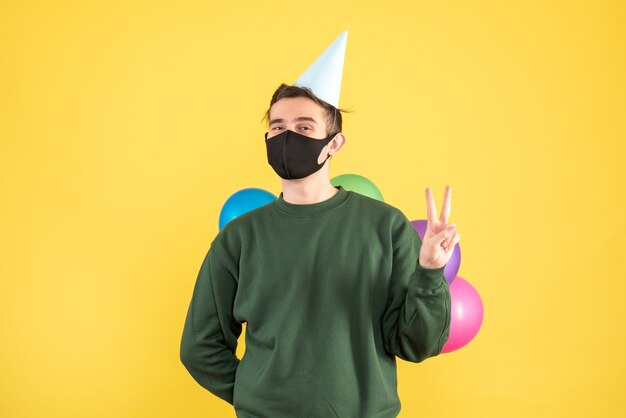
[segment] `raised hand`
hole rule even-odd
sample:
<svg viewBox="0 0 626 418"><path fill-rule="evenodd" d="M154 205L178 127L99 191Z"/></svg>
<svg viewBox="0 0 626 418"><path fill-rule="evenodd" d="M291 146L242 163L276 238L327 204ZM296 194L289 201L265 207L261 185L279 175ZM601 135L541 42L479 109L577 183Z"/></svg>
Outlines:
<svg viewBox="0 0 626 418"><path fill-rule="evenodd" d="M426 188L425 192L427 207L427 224L426 231L423 238L419 256L419 264L424 268L439 268L445 266L450 258L456 243L460 240L460 236L456 229L456 223L447 224L450 211L451 201L451 186L446 186L443 204L440 217L436 218L436 209L430 188Z"/></svg>

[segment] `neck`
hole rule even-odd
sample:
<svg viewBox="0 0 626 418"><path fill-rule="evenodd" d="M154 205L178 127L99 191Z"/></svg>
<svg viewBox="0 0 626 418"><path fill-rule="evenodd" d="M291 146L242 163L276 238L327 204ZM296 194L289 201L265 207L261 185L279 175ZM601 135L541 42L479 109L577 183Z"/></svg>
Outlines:
<svg viewBox="0 0 626 418"><path fill-rule="evenodd" d="M329 177L329 165L327 161L321 169L307 177L301 179L289 180L282 179L282 188L283 198L286 202L294 204L311 204L321 202L329 199L336 194L338 190L331 183Z"/></svg>

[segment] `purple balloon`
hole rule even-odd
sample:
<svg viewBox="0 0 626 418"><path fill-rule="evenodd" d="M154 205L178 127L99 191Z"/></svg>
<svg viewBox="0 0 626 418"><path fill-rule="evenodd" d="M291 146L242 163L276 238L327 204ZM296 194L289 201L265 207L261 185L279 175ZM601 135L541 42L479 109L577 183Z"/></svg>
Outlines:
<svg viewBox="0 0 626 418"><path fill-rule="evenodd" d="M456 243L451 256L444 268L444 276L450 285L457 275L460 267L461 257L461 252L459 243ZM420 220L411 221L412 226L414 227L422 240L426 231L427 224L427 220Z"/></svg>
<svg viewBox="0 0 626 418"><path fill-rule="evenodd" d="M481 327L484 315L484 309L482 301L479 294L471 284L458 275L450 286L451 306L451 316L449 337L447 341L444 345L441 352L446 353L456 350L468 344L475 336Z"/></svg>

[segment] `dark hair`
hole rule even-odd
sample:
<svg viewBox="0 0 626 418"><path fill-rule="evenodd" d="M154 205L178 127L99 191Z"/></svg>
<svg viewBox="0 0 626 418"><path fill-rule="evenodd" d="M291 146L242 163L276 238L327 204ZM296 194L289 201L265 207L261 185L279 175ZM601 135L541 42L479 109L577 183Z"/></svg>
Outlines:
<svg viewBox="0 0 626 418"><path fill-rule="evenodd" d="M263 120L266 120L269 124L269 116L272 105L283 98L306 97L323 107L326 113L326 118L327 134L342 132L342 117L341 112L350 112L350 111L336 107L320 99L314 94L310 88L290 85L282 83L275 91L271 99L269 107L265 113Z"/></svg>

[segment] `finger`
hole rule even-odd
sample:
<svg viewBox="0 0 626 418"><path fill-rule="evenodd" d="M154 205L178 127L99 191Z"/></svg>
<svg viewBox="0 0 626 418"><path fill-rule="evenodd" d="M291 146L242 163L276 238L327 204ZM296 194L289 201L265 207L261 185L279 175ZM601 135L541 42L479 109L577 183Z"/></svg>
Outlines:
<svg viewBox="0 0 626 418"><path fill-rule="evenodd" d="M456 224L449 224L451 225L447 225L444 229L434 236L435 243L436 242L443 243L443 241L447 240L451 237L453 236L456 231Z"/></svg>
<svg viewBox="0 0 626 418"><path fill-rule="evenodd" d="M449 217L451 205L451 186L447 185L445 189L444 195L444 199L442 208L440 216L440 219L442 223L446 224Z"/></svg>
<svg viewBox="0 0 626 418"><path fill-rule="evenodd" d="M447 251L453 250L455 246L460 240L460 234L457 232L449 239L445 249Z"/></svg>
<svg viewBox="0 0 626 418"><path fill-rule="evenodd" d="M436 211L435 203L433 198L431 189L430 188L426 188L425 193L426 197L427 209L427 217L428 221L435 221Z"/></svg>
<svg viewBox="0 0 626 418"><path fill-rule="evenodd" d="M446 227L440 232L447 232L444 236L442 243L445 242L450 241L456 231L456 224L449 224L451 225L446 225Z"/></svg>
<svg viewBox="0 0 626 418"><path fill-rule="evenodd" d="M455 229L453 235L443 241L441 245L444 250L448 251L454 248L454 247L460 240L460 235Z"/></svg>

